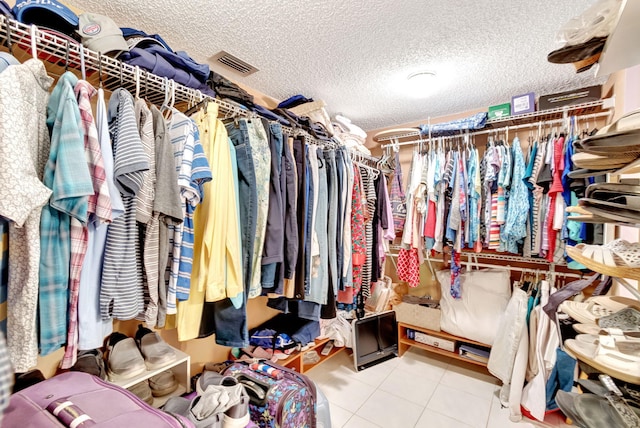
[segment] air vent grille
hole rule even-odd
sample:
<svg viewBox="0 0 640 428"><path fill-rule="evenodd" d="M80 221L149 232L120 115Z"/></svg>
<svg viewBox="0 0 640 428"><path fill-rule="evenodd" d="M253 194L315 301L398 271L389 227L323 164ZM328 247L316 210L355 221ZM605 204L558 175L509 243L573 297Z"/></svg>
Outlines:
<svg viewBox="0 0 640 428"><path fill-rule="evenodd" d="M224 51L222 51L215 55L214 55L213 59L227 68L232 70L245 76L252 74L258 71L257 68L238 58Z"/></svg>

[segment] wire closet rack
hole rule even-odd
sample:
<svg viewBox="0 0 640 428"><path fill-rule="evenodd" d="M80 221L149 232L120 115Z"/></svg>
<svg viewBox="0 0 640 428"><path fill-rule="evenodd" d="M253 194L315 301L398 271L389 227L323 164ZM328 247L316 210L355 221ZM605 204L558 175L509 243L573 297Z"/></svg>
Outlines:
<svg viewBox="0 0 640 428"><path fill-rule="evenodd" d="M220 111L222 115L247 116L249 112L233 104L204 95L201 91L178 84L171 80L154 74L84 47L82 44L62 34L34 26L29 26L0 15L0 35L4 48L22 61L30 57L36 57L48 63L47 69L50 75L57 78L68 69L83 70L86 80L97 87L101 86L110 91L123 87L133 93L138 86L141 95L154 104L161 105L169 96L173 97L176 106L184 107L206 99L219 105Z"/></svg>
<svg viewBox="0 0 640 428"><path fill-rule="evenodd" d="M553 126L565 123L570 116L575 116L592 119L605 118L611 118L612 110L608 107L611 103L611 99L602 99L594 101L523 114L488 120L484 129L472 131L462 131L456 134L432 135L431 138L441 137L446 138L453 138L465 135L473 136L522 129L530 129L541 124L545 126ZM383 148L392 145L396 146L411 145L427 140L428 136L422 135L419 128L402 128L394 132L394 130L384 131L373 137L374 141L381 143L390 142L381 146Z"/></svg>

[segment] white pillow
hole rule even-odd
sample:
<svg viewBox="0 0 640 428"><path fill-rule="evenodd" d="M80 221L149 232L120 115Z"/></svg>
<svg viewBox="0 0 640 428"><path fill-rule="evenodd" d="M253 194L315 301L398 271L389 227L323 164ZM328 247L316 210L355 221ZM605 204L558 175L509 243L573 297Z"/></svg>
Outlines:
<svg viewBox="0 0 640 428"><path fill-rule="evenodd" d="M442 295L440 300L441 312L441 329L451 334L489 345L493 344L499 325L501 317L506 308L511 295L511 285L509 271L502 269L489 269L483 270L469 271L460 275L460 281L462 298L454 299L450 294L451 279L450 270L437 271L437 276L441 286Z"/></svg>

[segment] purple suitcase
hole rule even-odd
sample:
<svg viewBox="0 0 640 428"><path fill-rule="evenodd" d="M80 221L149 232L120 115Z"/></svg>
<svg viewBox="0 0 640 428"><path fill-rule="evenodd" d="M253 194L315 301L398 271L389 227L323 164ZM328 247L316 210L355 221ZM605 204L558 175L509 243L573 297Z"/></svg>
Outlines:
<svg viewBox="0 0 640 428"><path fill-rule="evenodd" d="M171 415L148 405L136 396L125 389L102 380L90 374L79 372L67 372L41 382L12 395L2 421L2 428L69 427L81 428L96 427L177 428L193 428L193 424L178 416Z"/></svg>
<svg viewBox="0 0 640 428"><path fill-rule="evenodd" d="M221 374L233 376L244 385L250 399L249 407L251 420L261 428L316 428L317 424L316 417L316 388L314 383L307 377L295 371L267 361L260 361L260 363L280 372L280 378L276 379L263 372L252 369L250 362L236 361L224 370Z"/></svg>

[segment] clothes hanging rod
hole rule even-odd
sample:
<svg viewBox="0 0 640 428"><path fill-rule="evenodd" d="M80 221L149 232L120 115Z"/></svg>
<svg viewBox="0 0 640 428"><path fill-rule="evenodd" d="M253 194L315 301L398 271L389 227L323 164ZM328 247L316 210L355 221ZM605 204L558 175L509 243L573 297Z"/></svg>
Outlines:
<svg viewBox="0 0 640 428"><path fill-rule="evenodd" d="M478 263L471 261L466 260L459 263L462 265L466 265L467 268L471 268L476 267L505 269L511 271L521 272L526 273L535 273L535 271L539 271L545 275L545 276L550 275L552 278L557 277L561 277L574 278L579 279L584 277L584 275L580 275L573 273L568 273L548 270L525 268L527 267L522 267L506 265L497 265L486 263Z"/></svg>
<svg viewBox="0 0 640 428"><path fill-rule="evenodd" d="M568 119L562 118L558 119L544 120L519 125L507 126L499 128L485 129L473 132L437 137L432 137L431 140L446 139L453 139L467 136L471 137L479 135L493 134L497 134L520 129L535 128L542 126L547 127L553 125L563 124ZM391 143L380 146L382 150L388 147L395 147L415 145L429 142L429 138L419 138L421 139L397 143ZM585 118L593 118L593 119L610 116L611 112L607 111L576 116L575 117L580 119ZM420 136L419 132L416 136Z"/></svg>

